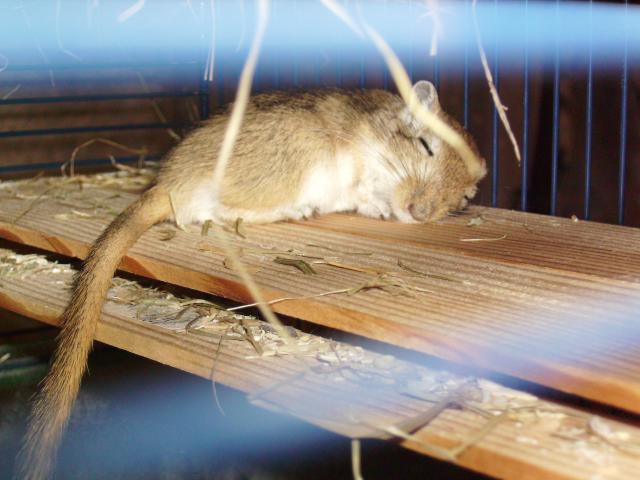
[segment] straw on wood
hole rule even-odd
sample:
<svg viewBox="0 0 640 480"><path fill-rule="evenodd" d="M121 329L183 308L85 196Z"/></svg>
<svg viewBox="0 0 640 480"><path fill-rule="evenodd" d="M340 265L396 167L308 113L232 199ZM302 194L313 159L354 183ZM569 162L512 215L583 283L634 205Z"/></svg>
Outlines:
<svg viewBox="0 0 640 480"><path fill-rule="evenodd" d="M638 229L493 209L473 207L465 214L434 225L406 225L346 215L331 215L304 222L247 227L247 240L233 234L229 240L235 250L243 252L243 262L252 270L266 301L288 297L298 298L273 304L274 311L463 363L488 368L640 413L640 355L634 342L639 337L640 295L640 233ZM124 270L248 303L253 301L241 279L225 266L226 252L215 237L201 237L199 228L190 226L167 241L161 224L145 233L120 264ZM2 183L0 190L0 237L82 259L109 218L58 217L75 207L57 204L55 197L39 202L24 213L34 200L20 197L16 183ZM322 257L331 264L312 264L317 275L305 275L294 268L273 262L274 255L264 251ZM136 197L123 191L115 198L112 190L85 187L86 198L103 204L109 201L116 212ZM392 285L347 293L377 277L382 271L402 285L424 289L428 294ZM469 218L483 217L484 224L469 227ZM469 238L502 238L496 241L464 242ZM345 293L317 296L338 289ZM353 255L348 252L367 253L371 255ZM16 225L12 221L23 213Z"/></svg>
<svg viewBox="0 0 640 480"><path fill-rule="evenodd" d="M268 337L257 340L266 346L275 344L279 355L257 357L252 343L228 336L229 329L217 317L214 306L203 300L174 297L166 292L141 287L128 280L116 279L97 331L98 340L209 379L214 372L217 381L249 393L252 403L292 415L350 438L399 438L405 447L451 460L460 465L500 478L603 479L635 479L640 466L640 431L637 427L543 400L524 392L506 388L481 378L464 377L352 346L296 331L295 338L302 347L292 354L285 351L283 342L268 332L269 324L247 317L228 321L244 322L256 334ZM68 265L51 263L40 255L18 255L0 249L0 306L54 325L67 301L73 272ZM141 311L141 302L151 302L151 306Z"/></svg>

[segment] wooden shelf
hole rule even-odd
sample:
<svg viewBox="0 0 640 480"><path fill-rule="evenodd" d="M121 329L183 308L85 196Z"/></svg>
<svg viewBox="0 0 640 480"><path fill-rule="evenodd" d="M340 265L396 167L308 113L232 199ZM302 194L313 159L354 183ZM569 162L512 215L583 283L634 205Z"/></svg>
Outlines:
<svg viewBox="0 0 640 480"><path fill-rule="evenodd" d="M206 305L184 305L189 299L167 298L166 292L142 288L132 283L118 282L110 292L97 333L98 340L246 392L255 404L290 414L334 432L351 437L395 438L384 431L393 425L411 435L409 440L396 439L406 447L436 457L443 457L441 450L469 444L450 460L460 465L501 478L526 479L610 478L635 479L640 468L640 428L591 415L587 412L565 407L479 378L467 378L308 334L292 330L298 351L294 356L265 323L250 317L215 318L215 310L206 312L208 316L196 323ZM66 303L73 270L67 265L54 264L37 255L22 257L0 249L0 307L55 325ZM228 337L230 332L242 331L248 328L264 352L260 356L250 341ZM447 408L439 408L436 401L445 398L452 400ZM189 324L203 327L197 330L186 329Z"/></svg>
<svg viewBox="0 0 640 480"><path fill-rule="evenodd" d="M487 208L471 208L466 214L435 225L404 225L336 214L307 222L246 227L246 239L229 232L233 246L242 250L244 259L267 298L305 297L272 305L278 312L464 364L491 369L640 414L640 321L640 230ZM0 237L73 257L85 257L88 246L113 217L104 211L119 211L137 195L71 184L72 198L62 201L50 193L28 197L15 194L21 187L0 190ZM202 237L198 226L179 232L168 224L152 227L133 247L121 265L122 270L248 303L250 297L234 272L225 267L225 252L214 236ZM314 264L317 275L306 275L291 266L274 263L274 252L304 254L309 263L316 257L350 268ZM383 279L401 287L362 289L355 294L315 295L336 290L346 290L381 281L376 271L388 272Z"/></svg>

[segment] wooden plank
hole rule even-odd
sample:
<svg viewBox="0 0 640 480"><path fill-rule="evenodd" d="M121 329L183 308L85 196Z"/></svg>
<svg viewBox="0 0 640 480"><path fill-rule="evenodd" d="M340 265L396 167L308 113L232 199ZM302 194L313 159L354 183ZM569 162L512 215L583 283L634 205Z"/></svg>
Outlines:
<svg viewBox="0 0 640 480"><path fill-rule="evenodd" d="M306 297L272 306L281 313L462 363L491 369L640 413L640 353L636 347L640 334L640 254L640 233L634 229L486 209L471 209L467 217L450 219L438 225L403 225L338 215L308 222L246 227L247 239L231 234L232 244L244 252L244 258L267 298ZM0 206L0 237L79 258L86 256L87 248L112 217L100 205L117 212L136 196L87 186L81 190L72 183L68 198L17 198L14 190L4 188ZM196 226L183 233L168 225L158 225L144 235L121 264L124 270L244 302L252 300L234 273L224 266L225 253L214 237L202 238ZM293 258L318 257L346 267L314 265L318 275L304 275L292 267L273 263L274 251ZM315 296L324 292L353 289L373 282L383 288L360 289L357 294ZM485 223L469 228L469 220L481 217ZM171 229L173 237L167 241L167 229ZM482 238L488 241L461 241ZM386 272L382 277L373 271Z"/></svg>
<svg viewBox="0 0 640 480"><path fill-rule="evenodd" d="M472 207L463 215L449 218L445 221L437 224L417 225L400 225L395 229L382 228L379 221L357 216L337 215L326 216L300 223L300 225L394 243L402 242L409 245L491 260L526 267L538 267L564 271L589 277L594 276L620 280L640 281L640 229L584 221L484 207ZM477 238L496 239L505 236L500 241L462 241ZM469 226L470 222L478 222L478 226Z"/></svg>
<svg viewBox="0 0 640 480"><path fill-rule="evenodd" d="M502 420L456 456L455 463L497 477L518 479L557 478L635 479L640 467L640 428L540 399L524 392L506 388L480 378L469 378L380 354L293 330L298 352L294 354L269 329L265 323L250 317L221 318L222 312L206 309L206 304L194 305L191 299L170 297L166 291L145 289L134 284L120 281L111 290L97 334L99 340L152 359L247 392L254 403L292 415L337 433L352 437L379 437L383 427L402 424L432 411L435 418L402 443L405 447L438 457L437 447L452 449L472 439L489 423L487 417ZM0 306L54 325L68 298L68 289L73 271L68 265L52 264L39 255L18 256L7 250L0 250ZM231 331L237 332L241 324L248 328L265 353L260 357L252 344L240 337L226 339L221 337ZM456 398L461 405L433 411L437 399ZM184 330L189 323L199 326L197 330Z"/></svg>

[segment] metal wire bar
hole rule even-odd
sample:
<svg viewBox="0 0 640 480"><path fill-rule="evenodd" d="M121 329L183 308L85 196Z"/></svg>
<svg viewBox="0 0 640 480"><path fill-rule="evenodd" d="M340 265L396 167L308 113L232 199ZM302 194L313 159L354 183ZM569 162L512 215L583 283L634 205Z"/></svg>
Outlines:
<svg viewBox="0 0 640 480"><path fill-rule="evenodd" d="M522 211L527 211L528 207L528 157L529 135L529 59L528 36L528 0L525 0L524 4L525 14L524 36L525 38L523 74L523 124L522 147L521 182L521 192L520 207Z"/></svg>
<svg viewBox="0 0 640 480"><path fill-rule="evenodd" d="M620 153L618 183L618 211L617 220L619 224L624 224L626 171L627 155L627 138L628 94L628 72L629 68L628 55L628 0L625 0L625 37L623 63L623 68L621 84L620 142Z"/></svg>
<svg viewBox="0 0 640 480"><path fill-rule="evenodd" d="M204 120L208 118L210 113L210 106L209 108L210 96L209 92L210 90L210 82L203 78L200 82L200 87L198 96L199 100L199 106L200 120Z"/></svg>
<svg viewBox="0 0 640 480"><path fill-rule="evenodd" d="M468 40L465 40L464 51L463 85L463 103L463 125L465 129L469 129L469 44ZM465 0L466 14L467 22L470 17L470 0Z"/></svg>
<svg viewBox="0 0 640 480"><path fill-rule="evenodd" d="M181 98L198 96L201 92L153 92L151 93L127 94L82 95L66 96L12 98L0 100L0 105L19 105L36 104L61 103L91 101L102 101L119 100L142 99L167 98Z"/></svg>
<svg viewBox="0 0 640 480"><path fill-rule="evenodd" d="M556 39L554 57L553 95L552 143L551 172L550 215L556 215L557 207L558 173L559 147L559 128L560 68L559 38L560 32L560 20L559 16L560 8L560 1L556 0L555 18L556 32Z"/></svg>
<svg viewBox="0 0 640 480"><path fill-rule="evenodd" d="M5 138L9 138L37 136L55 135L100 132L109 132L133 130L156 129L165 129L169 128L176 129L187 128L188 124L147 123L149 124L133 124L111 125L105 125L86 127L52 128L42 129L21 130L0 132L0 139Z"/></svg>
<svg viewBox="0 0 640 480"><path fill-rule="evenodd" d="M85 63L87 62L66 64L62 63L48 64L10 64L6 66L6 71L53 71L76 70L109 69L133 69L138 70L142 68L161 68L165 69L176 68L183 68L188 67L200 69L203 63L195 60L189 61L172 63L148 62L139 62L135 63L129 62L115 63Z"/></svg>
<svg viewBox="0 0 640 480"><path fill-rule="evenodd" d="M64 162L42 162L42 163L0 166L0 175L13 174L27 172L53 170L59 170L61 166ZM89 158L75 161L76 170L79 167L92 167L107 166L112 164L112 158ZM119 157L114 157L118 164L136 163L140 160L140 156L121 156ZM156 161L161 159L163 155L147 155L144 160Z"/></svg>
<svg viewBox="0 0 640 480"><path fill-rule="evenodd" d="M586 104L585 133L585 164L584 187L584 210L583 215L585 220L589 220L591 216L590 202L591 192L592 156L592 128L593 106L593 40L591 36L593 25L593 0L589 0L589 27L590 35L588 47L588 66L587 81Z"/></svg>

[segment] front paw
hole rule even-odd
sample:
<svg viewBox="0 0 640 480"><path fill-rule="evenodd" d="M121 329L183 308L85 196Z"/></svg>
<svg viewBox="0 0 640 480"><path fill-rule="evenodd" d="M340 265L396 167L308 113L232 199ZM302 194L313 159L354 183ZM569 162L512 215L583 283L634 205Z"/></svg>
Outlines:
<svg viewBox="0 0 640 480"><path fill-rule="evenodd" d="M389 205L385 203L381 202L368 202L357 207L357 212L361 215L373 218L379 218L384 220L388 220L391 216L391 209Z"/></svg>

